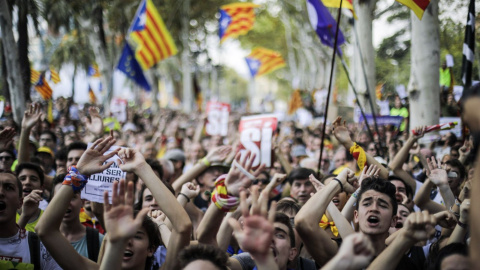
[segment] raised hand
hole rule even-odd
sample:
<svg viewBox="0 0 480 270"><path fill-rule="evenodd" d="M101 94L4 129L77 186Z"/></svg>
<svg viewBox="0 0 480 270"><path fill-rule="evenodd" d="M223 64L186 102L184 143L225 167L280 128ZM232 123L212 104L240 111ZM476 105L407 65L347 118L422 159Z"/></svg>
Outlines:
<svg viewBox="0 0 480 270"><path fill-rule="evenodd" d="M200 192L200 186L195 184L191 182L186 182L188 183L183 184L180 193L181 193L188 197L191 201L192 200L196 197L197 197Z"/></svg>
<svg viewBox="0 0 480 270"><path fill-rule="evenodd" d="M134 149L128 148L123 148L118 152L118 156L121 158L117 161L117 163L122 171L129 172L134 172L134 170L138 169L141 165L146 164L146 163L145 159L141 153Z"/></svg>
<svg viewBox="0 0 480 270"><path fill-rule="evenodd" d="M403 235L408 240L413 243L416 243L420 241L424 241L429 239L433 236L435 232L436 218L428 213L428 211L424 211L422 212L414 212L410 214L404 224L404 228Z"/></svg>
<svg viewBox="0 0 480 270"><path fill-rule="evenodd" d="M457 222L457 221L454 215L447 210L440 212L434 214L435 217L437 221L437 224L444 228L450 229L454 229Z"/></svg>
<svg viewBox="0 0 480 270"><path fill-rule="evenodd" d="M312 184L314 187L316 191L317 192L318 192L324 188L325 186L324 184L313 176L313 174L310 174L309 176L309 180Z"/></svg>
<svg viewBox="0 0 480 270"><path fill-rule="evenodd" d="M246 151L242 159L242 156L240 152L236 155L234 164L232 166L225 180L225 184L227 188L229 194L233 195L238 197L240 193L241 189L245 189L251 186L252 182L260 173L265 167L265 164L260 165L257 170L252 173L250 171L251 168L256 155L251 153L250 151Z"/></svg>
<svg viewBox="0 0 480 270"><path fill-rule="evenodd" d="M466 199L461 203L460 210L460 216L459 220L461 223L468 224L469 222L469 215L468 215L470 207L470 199Z"/></svg>
<svg viewBox="0 0 480 270"><path fill-rule="evenodd" d="M361 269L369 265L375 253L371 240L365 235L361 233L355 233L350 235L343 239L343 242L337 254L323 269Z"/></svg>
<svg viewBox="0 0 480 270"><path fill-rule="evenodd" d="M137 230L141 227L144 218L148 211L148 208L144 208L137 214L136 218L133 218L133 207L132 207L134 198L133 189L133 182L129 182L127 186L124 179L119 182L114 181L112 189L112 205L109 204L108 191L104 191L104 219L106 230L108 233L108 239L110 242L127 241L136 234ZM124 191L126 186L126 192Z"/></svg>
<svg viewBox="0 0 480 270"><path fill-rule="evenodd" d="M113 161L104 164L107 160L117 154L120 149L119 148L113 151L106 155L103 154L107 151L115 144L116 140L111 136L101 139L96 140L83 154L80 159L77 165L77 168L81 174L86 175L90 175L104 171L114 163Z"/></svg>
<svg viewBox="0 0 480 270"><path fill-rule="evenodd" d="M414 128L414 132L412 132L412 135L415 140L417 140L423 137L425 133L426 126L418 126Z"/></svg>
<svg viewBox="0 0 480 270"><path fill-rule="evenodd" d="M11 127L5 127L0 133L0 147L2 148L6 148L13 142L13 138L15 135L15 130Z"/></svg>
<svg viewBox="0 0 480 270"><path fill-rule="evenodd" d="M150 209L147 214L157 225L158 226L159 226L165 223L166 217L166 216L162 211L158 210L154 210Z"/></svg>
<svg viewBox="0 0 480 270"><path fill-rule="evenodd" d="M333 126L333 133L337 140L342 144L347 147L350 147L353 143L351 139L350 134L346 126L346 122L344 120L342 125L342 117L338 116L332 124Z"/></svg>
<svg viewBox="0 0 480 270"><path fill-rule="evenodd" d="M103 122L101 117L98 111L98 108L94 107L89 107L89 114L90 116L85 118L86 126L87 130L88 130L93 134L97 136L101 136L103 133Z"/></svg>
<svg viewBox="0 0 480 270"><path fill-rule="evenodd" d="M274 230L273 224L275 215L276 203L273 201L267 220L267 205L268 199L258 200L258 187L255 187L252 195L252 204L251 211L249 214L246 198L246 192L242 191L240 194L240 206L244 220L243 221L243 230L238 220L231 218L228 221L229 225L233 228L235 237L243 250L249 252L254 260L265 261L270 255L273 258L270 247L272 243Z"/></svg>
<svg viewBox="0 0 480 270"><path fill-rule="evenodd" d="M347 168L345 168L340 172L336 178L336 179L340 180L342 184L344 187L348 184L348 180L351 179L352 179L355 177L355 173L351 170Z"/></svg>
<svg viewBox="0 0 480 270"><path fill-rule="evenodd" d="M471 150L469 142L469 140L465 140L464 144L463 146L459 148L459 152L460 156L467 156L469 155Z"/></svg>
<svg viewBox="0 0 480 270"><path fill-rule="evenodd" d="M270 198L270 195L273 189L283 182L286 178L286 174L275 173L272 178L268 185L261 192L259 200L263 198L263 197Z"/></svg>
<svg viewBox="0 0 480 270"><path fill-rule="evenodd" d="M210 163L217 162L223 162L228 155L232 150L232 148L231 146L223 145L225 146L220 146L212 148L208 153L206 157L206 158Z"/></svg>
<svg viewBox="0 0 480 270"><path fill-rule="evenodd" d="M429 179L437 186L448 185L448 178L447 173L444 167L442 168L440 161L436 160L434 156L432 156L428 163L428 164L430 171Z"/></svg>
<svg viewBox="0 0 480 270"><path fill-rule="evenodd" d="M380 168L379 168L375 165L368 165L370 166L365 166L362 171L359 178L359 186L361 186L363 180L369 177L378 176L379 172L380 172Z"/></svg>
<svg viewBox="0 0 480 270"><path fill-rule="evenodd" d="M42 116L42 112L41 109L40 104L35 103L31 103L24 113L24 117L22 121L22 127L23 129L27 129L29 130L33 128L38 122Z"/></svg>
<svg viewBox="0 0 480 270"><path fill-rule="evenodd" d="M35 214L38 209L39 205L39 203L44 199L40 196L43 194L42 190L32 190L32 192L23 199L22 211L22 215L23 215L29 219L30 218Z"/></svg>

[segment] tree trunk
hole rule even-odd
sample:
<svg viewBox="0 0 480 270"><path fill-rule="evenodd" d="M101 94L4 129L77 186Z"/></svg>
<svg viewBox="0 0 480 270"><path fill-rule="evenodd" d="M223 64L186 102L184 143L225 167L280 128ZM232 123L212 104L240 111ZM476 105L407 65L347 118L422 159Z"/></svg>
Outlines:
<svg viewBox="0 0 480 270"><path fill-rule="evenodd" d="M410 127L422 125L431 125L439 123L440 109L439 67L440 61L439 28L438 13L438 0L432 0L424 14L421 22L412 11L410 12L412 27L411 66L410 79L408 87L410 100Z"/></svg>
<svg viewBox="0 0 480 270"><path fill-rule="evenodd" d="M12 21L7 2L6 0L0 0L0 27L2 34L3 48L6 59L7 75L8 73L7 80L9 86L11 97L11 103L14 121L18 124L21 124L23 114L25 110L25 98L23 90L25 89L21 74L21 71L19 61L19 55L12 29Z"/></svg>
<svg viewBox="0 0 480 270"><path fill-rule="evenodd" d="M77 67L74 63L74 67L72 77L72 82L71 80L72 86L71 91L72 89L71 98L72 101L74 104L75 100L74 102L75 96L75 78L77 70ZM67 111L69 111L68 108Z"/></svg>
<svg viewBox="0 0 480 270"><path fill-rule="evenodd" d="M18 19L17 28L19 36L17 44L18 44L19 60L21 72L21 75L23 79L24 87L23 92L26 100L30 100L31 74L30 67L30 63L28 55L29 40L28 31L28 5L27 1L23 0L19 1L18 10Z"/></svg>
<svg viewBox="0 0 480 270"><path fill-rule="evenodd" d="M360 102L367 112L371 113L371 108L368 99L366 98L367 90L367 83L368 85L369 94L375 105L375 86L376 82L375 71L375 52L372 39L372 28L373 14L377 0L365 0L361 1L354 1L355 11L358 17L354 26L357 35L354 35L355 39L354 59L353 63L354 67L354 71L352 75L356 90L358 91ZM375 114L376 112L376 106L374 105Z"/></svg>
<svg viewBox="0 0 480 270"><path fill-rule="evenodd" d="M190 0L184 0L183 7L182 28L181 39L183 48L181 57L182 61L182 87L183 85L182 101L183 109L185 113L191 113L193 106L193 101L192 82L191 69L189 45L189 20Z"/></svg>

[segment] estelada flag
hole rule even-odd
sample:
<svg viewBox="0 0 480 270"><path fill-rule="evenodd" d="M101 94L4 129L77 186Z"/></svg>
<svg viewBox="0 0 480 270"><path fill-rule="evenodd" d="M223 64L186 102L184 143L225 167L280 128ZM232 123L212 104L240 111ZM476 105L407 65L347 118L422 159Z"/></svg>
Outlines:
<svg viewBox="0 0 480 270"><path fill-rule="evenodd" d="M43 73L42 72L39 79L34 86L35 90L41 95L44 100L48 100L52 98L53 92L53 91L49 85L45 78L45 74Z"/></svg>
<svg viewBox="0 0 480 270"><path fill-rule="evenodd" d="M424 12L427 8L430 2L430 0L395 0L398 2L406 6L412 10L420 20L422 19Z"/></svg>
<svg viewBox="0 0 480 270"><path fill-rule="evenodd" d="M171 56L175 55L178 51L170 34L165 25L152 0L143 0L138 9L129 31L129 35L136 46L135 49L135 57L143 70L148 69L160 61Z"/></svg>
<svg viewBox="0 0 480 270"><path fill-rule="evenodd" d="M322 0L323 4L327 7L338 8L345 8L350 9L355 19L357 19L357 17L354 11L352 0L342 0L344 1L336 0ZM341 6L340 7L340 2L342 2Z"/></svg>
<svg viewBox="0 0 480 270"><path fill-rule="evenodd" d="M247 33L251 28L252 30L255 20L255 15L254 8L259 7L258 5L250 3L232 3L234 4L224 5L220 7L219 30L220 41L221 43L228 38L234 38Z"/></svg>
<svg viewBox="0 0 480 270"><path fill-rule="evenodd" d="M53 81L56 85L59 81L60 83L60 77L58 73L51 67L49 68L50 74L50 80Z"/></svg>
<svg viewBox="0 0 480 270"><path fill-rule="evenodd" d="M280 53L268 49L262 48L256 48L246 57L246 61L250 71L252 77L263 75L269 73L286 65L284 60Z"/></svg>
<svg viewBox="0 0 480 270"><path fill-rule="evenodd" d="M40 79L41 73L38 71L32 68L31 69L31 82L32 84L36 84Z"/></svg>

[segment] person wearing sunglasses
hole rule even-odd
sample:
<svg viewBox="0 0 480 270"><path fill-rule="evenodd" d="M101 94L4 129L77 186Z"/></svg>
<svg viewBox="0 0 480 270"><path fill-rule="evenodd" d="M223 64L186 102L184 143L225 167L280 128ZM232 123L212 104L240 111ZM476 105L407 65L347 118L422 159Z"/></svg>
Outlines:
<svg viewBox="0 0 480 270"><path fill-rule="evenodd" d="M11 171L11 168L13 163L15 159L15 157L14 153L10 150L6 149L2 149L1 151L0 149L0 170Z"/></svg>

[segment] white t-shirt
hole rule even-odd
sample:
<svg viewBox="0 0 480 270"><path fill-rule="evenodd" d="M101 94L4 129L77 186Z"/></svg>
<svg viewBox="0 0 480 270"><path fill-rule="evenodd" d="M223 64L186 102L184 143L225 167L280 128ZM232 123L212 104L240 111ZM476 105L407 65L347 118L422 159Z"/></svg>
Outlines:
<svg viewBox="0 0 480 270"><path fill-rule="evenodd" d="M33 265L31 261L30 251L29 246L28 240L28 236L31 232L27 231L22 239L20 236L20 233L8 238L0 238L0 269L29 269L26 267L22 268L17 265L19 263L27 265L31 265L33 270ZM40 259L41 269L47 270L48 269L62 269L55 261L40 241ZM16 266L15 268L14 263Z"/></svg>

